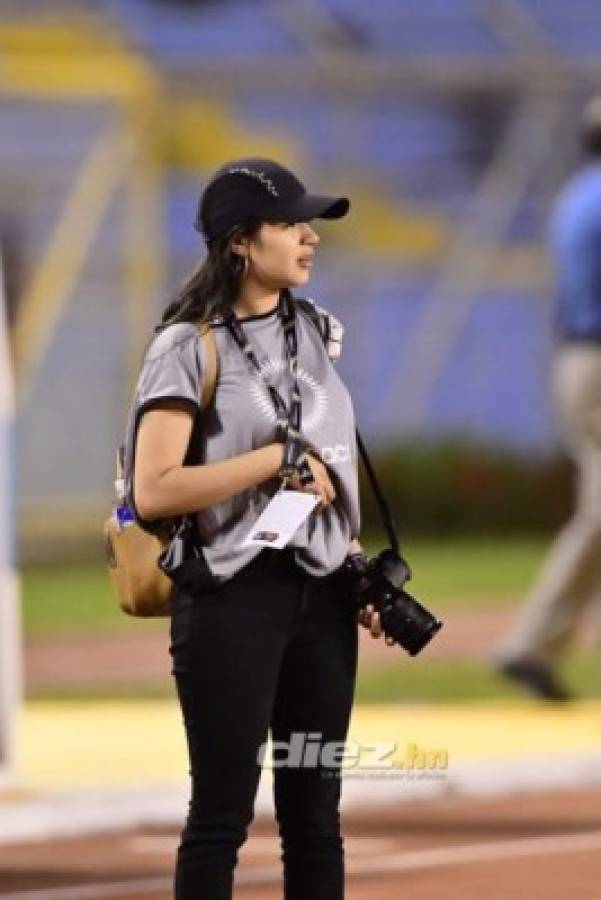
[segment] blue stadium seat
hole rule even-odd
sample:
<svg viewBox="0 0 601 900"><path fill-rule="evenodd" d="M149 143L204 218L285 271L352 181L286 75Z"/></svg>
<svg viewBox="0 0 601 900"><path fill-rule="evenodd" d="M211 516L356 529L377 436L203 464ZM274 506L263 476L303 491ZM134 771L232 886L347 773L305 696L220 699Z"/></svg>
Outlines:
<svg viewBox="0 0 601 900"><path fill-rule="evenodd" d="M435 390L429 413L430 430L438 432L461 432L487 438L496 444L523 448L542 449L554 444L555 430L549 386L548 371L552 347L551 308L538 297L502 295L482 295L476 305L457 343Z"/></svg>
<svg viewBox="0 0 601 900"><path fill-rule="evenodd" d="M109 7L116 20L120 21L130 41L163 62L193 62L198 59L224 55L246 57L270 53L283 54L302 53L302 46L292 33L273 14L268 3L227 2L195 8L173 3L150 2L150 0L110 0Z"/></svg>

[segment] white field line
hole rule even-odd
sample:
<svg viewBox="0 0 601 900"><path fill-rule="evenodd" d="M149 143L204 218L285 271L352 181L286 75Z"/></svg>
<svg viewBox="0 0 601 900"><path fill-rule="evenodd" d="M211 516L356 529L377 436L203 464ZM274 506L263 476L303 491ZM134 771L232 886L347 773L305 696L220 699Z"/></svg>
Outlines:
<svg viewBox="0 0 601 900"><path fill-rule="evenodd" d="M376 859L347 860L346 872L349 877L374 874L385 875L399 872L504 860L586 852L601 849L601 830L587 833L558 835L549 837L519 839L417 850L384 855ZM2 895L3 900L102 900L106 898L131 896L143 892L154 893L170 890L173 880L169 877L162 876L135 880L128 880L100 883L88 883L75 886L14 892ZM236 883L240 885L267 884L279 884L281 879L281 866L268 865L237 872Z"/></svg>

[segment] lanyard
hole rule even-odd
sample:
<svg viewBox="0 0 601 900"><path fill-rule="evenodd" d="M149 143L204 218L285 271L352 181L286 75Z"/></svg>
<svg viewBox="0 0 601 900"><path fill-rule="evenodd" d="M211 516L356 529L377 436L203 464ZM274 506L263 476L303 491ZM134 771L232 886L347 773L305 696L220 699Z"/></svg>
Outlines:
<svg viewBox="0 0 601 900"><path fill-rule="evenodd" d="M275 409L279 428L285 441L284 458L281 471L286 477L298 471L301 483L305 484L313 480L313 475L307 460L303 459L299 467L298 458L304 447L304 442L300 435L302 416L302 409L297 367L298 359L298 341L296 327L296 311L289 292L284 292L278 313L283 326L288 366L293 382L292 396L289 410L275 387L269 381L234 312L227 317L226 324L236 343L250 364L254 367L265 384Z"/></svg>
<svg viewBox="0 0 601 900"><path fill-rule="evenodd" d="M356 436L359 453L362 459L381 517L392 551L398 555L401 551L397 534L397 526L385 498L372 465L366 448L357 428ZM322 334L320 326L316 322L312 310L312 305L300 299L299 303L305 312L312 320L320 335ZM295 312L293 310L293 320L294 336L290 347L287 339L286 346L290 357L290 348L295 352L297 348L294 318ZM282 400L276 400L277 391L269 385L269 391L275 405ZM290 295L284 293L283 313L289 310L288 299ZM233 315L234 325L233 323L234 332L241 332L240 325ZM260 371L263 378L267 384L267 380L257 360L253 365ZM247 346L246 337L242 333L242 344ZM286 405L281 403L284 411ZM296 375L296 366L293 371ZM249 348L251 354L253 349ZM304 482L301 474L301 481Z"/></svg>

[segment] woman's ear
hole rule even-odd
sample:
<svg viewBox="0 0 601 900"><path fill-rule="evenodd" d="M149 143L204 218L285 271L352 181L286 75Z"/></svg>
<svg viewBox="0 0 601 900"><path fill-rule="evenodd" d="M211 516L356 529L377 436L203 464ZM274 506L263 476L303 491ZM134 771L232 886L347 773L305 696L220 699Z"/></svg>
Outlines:
<svg viewBox="0 0 601 900"><path fill-rule="evenodd" d="M247 237L237 240L233 241L230 247L232 252L244 257L248 256L249 248L249 239Z"/></svg>

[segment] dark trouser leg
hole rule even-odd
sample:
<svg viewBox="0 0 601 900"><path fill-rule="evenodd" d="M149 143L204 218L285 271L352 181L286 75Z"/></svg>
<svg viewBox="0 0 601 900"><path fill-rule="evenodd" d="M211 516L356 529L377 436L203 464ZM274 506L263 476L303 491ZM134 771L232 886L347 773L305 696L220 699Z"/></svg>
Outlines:
<svg viewBox="0 0 601 900"><path fill-rule="evenodd" d="M355 685L358 637L355 610L348 598L342 595L331 578L307 579L303 606L283 659L272 722L272 736L277 760L277 741L290 742L295 731L321 736L316 740L308 739L311 745L334 741L344 742L347 736ZM340 787L340 767L328 768L321 764L314 768L275 767L274 772L274 792L276 811L282 843L286 900L341 900L344 896L344 855L339 816Z"/></svg>
<svg viewBox="0 0 601 900"><path fill-rule="evenodd" d="M260 774L257 752L267 737L282 656L299 597L299 576L294 572L268 572L247 567L223 587L199 597L177 596L172 624L172 649L176 681L186 729L192 779L192 795L189 814L178 851L175 881L175 900L230 900L237 855L253 816L254 802Z"/></svg>

